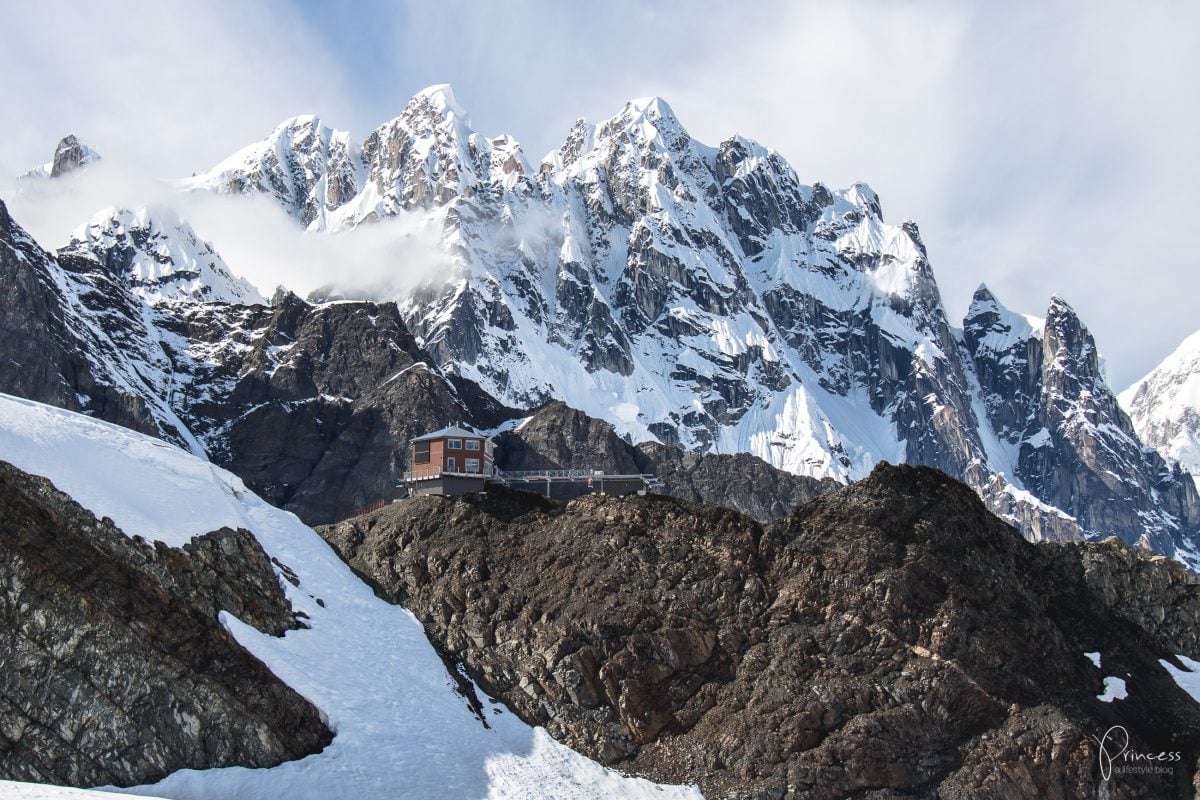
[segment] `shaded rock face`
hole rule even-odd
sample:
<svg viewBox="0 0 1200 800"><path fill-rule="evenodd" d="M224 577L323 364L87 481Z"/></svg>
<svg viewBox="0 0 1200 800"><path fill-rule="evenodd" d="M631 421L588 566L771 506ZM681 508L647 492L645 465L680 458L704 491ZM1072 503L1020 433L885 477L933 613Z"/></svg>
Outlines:
<svg viewBox="0 0 1200 800"><path fill-rule="evenodd" d="M564 505L512 491L465 498L417 497L321 531L323 536L388 599L407 605L486 693L504 700L518 714L594 758L661 781L697 781L709 798L945 797L950 798L1191 797L1200 745L1200 706L1176 685L1157 659L1197 655L1200 590L1193 575L1163 558L1152 559L1115 541L1097 545L1033 545L988 512L970 489L929 468L882 466L866 480L809 502L766 527L740 514L662 497L585 497ZM1124 725L1138 751L1181 753L1169 775L1116 775L1102 783L1095 740L1113 725ZM1106 675L1125 679L1129 697L1110 703L1098 701ZM1084 654L1102 653L1099 670Z"/></svg>
<svg viewBox="0 0 1200 800"><path fill-rule="evenodd" d="M537 409L514 430L505 432L496 438L498 466L505 470L554 469L603 469L609 472L630 474L642 472L644 465L636 448L620 437L608 423L591 417L558 401L552 401Z"/></svg>
<svg viewBox="0 0 1200 800"><path fill-rule="evenodd" d="M191 306L171 323L190 346L178 361L188 361L188 386L181 394L181 412L216 462L236 473L259 495L311 522L329 522L377 500L392 496L406 466L408 439L452 423L467 422L491 428L511 413L466 380L444 378L408 333L393 304L349 303L312 306L289 294L277 307Z"/></svg>
<svg viewBox="0 0 1200 800"><path fill-rule="evenodd" d="M333 738L315 709L239 646L218 622L217 612L225 610L265 632L276 635L299 625L263 550L248 532L223 530L197 537L181 550L128 538L107 519L99 520L47 482L0 461L0 654L0 778L81 786L102 784L131 785L154 781L177 769L228 766L266 767L321 751Z"/></svg>
<svg viewBox="0 0 1200 800"><path fill-rule="evenodd" d="M165 415L156 415L145 398L150 394L132 371L120 369L119 345L95 325L82 318L69 301L66 284L56 279L60 274L56 263L12 220L4 204L0 202L0 338L4 342L0 368L0 391L91 415L144 433L179 442L183 436Z"/></svg>
<svg viewBox="0 0 1200 800"><path fill-rule="evenodd" d="M51 164L50 177L60 177L76 170L93 160L94 154L73 135L68 135L60 141L55 150Z"/></svg>
<svg viewBox="0 0 1200 800"><path fill-rule="evenodd" d="M720 454L687 452L680 447L643 442L638 448L648 462L649 469L659 477L664 494L690 501L734 509L763 523L785 516L791 509L816 497L834 491L844 485L831 479L816 479L779 470L750 454Z"/></svg>

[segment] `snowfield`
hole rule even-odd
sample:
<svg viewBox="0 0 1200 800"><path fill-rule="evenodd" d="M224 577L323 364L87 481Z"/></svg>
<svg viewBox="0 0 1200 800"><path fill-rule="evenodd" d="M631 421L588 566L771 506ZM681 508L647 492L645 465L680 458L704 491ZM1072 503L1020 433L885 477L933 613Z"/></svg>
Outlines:
<svg viewBox="0 0 1200 800"><path fill-rule="evenodd" d="M280 581L295 609L309 615L311 629L292 631L280 639L263 634L226 613L221 620L234 637L278 676L318 707L337 736L324 752L269 769L230 768L176 772L157 784L113 791L172 799L321 800L334 797L377 798L568 800L588 798L701 798L698 788L662 786L616 773L555 742L542 728L530 728L500 705L484 699L486 725L468 708L412 613L378 599L312 529L248 491L239 478L183 451L141 434L56 408L0 394L0 458L28 472L44 476L98 516L108 516L127 533L177 546L193 536L227 525L252 530L266 552L296 572L300 587ZM89 798L97 796L23 785L12 793L0 783L0 796L27 798Z"/></svg>

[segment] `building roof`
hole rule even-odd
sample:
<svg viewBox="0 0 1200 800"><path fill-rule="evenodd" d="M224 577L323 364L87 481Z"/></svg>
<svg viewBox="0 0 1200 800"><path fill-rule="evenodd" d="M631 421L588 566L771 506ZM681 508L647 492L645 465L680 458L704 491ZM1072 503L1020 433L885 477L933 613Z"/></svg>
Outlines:
<svg viewBox="0 0 1200 800"><path fill-rule="evenodd" d="M491 437L479 432L457 426L451 426L422 435L411 440L413 442L424 441L445 438L478 438L490 441Z"/></svg>

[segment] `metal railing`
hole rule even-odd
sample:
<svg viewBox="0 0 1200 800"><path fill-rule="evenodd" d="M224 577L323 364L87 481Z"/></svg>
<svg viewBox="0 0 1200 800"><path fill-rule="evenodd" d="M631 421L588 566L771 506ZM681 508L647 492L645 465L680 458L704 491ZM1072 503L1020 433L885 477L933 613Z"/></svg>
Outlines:
<svg viewBox="0 0 1200 800"><path fill-rule="evenodd" d="M483 478L508 484L556 482L566 482L577 483L588 482L602 484L606 481L640 481L649 489L659 488L663 485L656 475L644 473L607 473L599 470L577 469L533 470L515 470L507 471L494 468L489 472L467 472L456 470L439 470L413 477L413 471L407 471L402 475L405 482L443 477Z"/></svg>

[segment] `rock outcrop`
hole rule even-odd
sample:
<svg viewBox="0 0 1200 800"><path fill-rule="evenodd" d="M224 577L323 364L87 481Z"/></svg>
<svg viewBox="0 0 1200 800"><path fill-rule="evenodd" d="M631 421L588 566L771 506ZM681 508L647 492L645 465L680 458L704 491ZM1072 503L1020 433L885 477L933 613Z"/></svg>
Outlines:
<svg viewBox="0 0 1200 800"><path fill-rule="evenodd" d="M643 443L635 447L619 435L610 423L589 416L558 401L552 401L537 409L517 427L497 437L498 467L507 470L568 469L598 469L617 474L653 474L659 479L658 492L681 499L734 509L763 522L783 517L796 505L843 485L830 479L821 480L785 472L750 454L703 454L686 451L679 446Z"/></svg>
<svg viewBox="0 0 1200 800"><path fill-rule="evenodd" d="M405 445L410 437L453 423L466 422L490 428L515 415L467 379L445 375L407 329L393 303L354 302L313 305L285 292L274 305L194 301L238 299L247 286L230 276L217 255L189 231L139 212L102 214L57 255L45 252L10 217L0 202L0 333L4 338L0 391L85 413L165 439L234 471L259 495L313 523L331 522L393 493L405 468ZM159 264L153 257L165 247L192 253L194 264Z"/></svg>
<svg viewBox="0 0 1200 800"><path fill-rule="evenodd" d="M248 532L227 529L200 536L180 550L129 538L107 519L99 520L46 481L0 462L0 741L0 778L81 786L108 784L124 786L154 781L177 769L228 766L265 767L320 751L333 739L318 711L237 644L217 619L222 610L274 636L303 624L292 611L266 554Z"/></svg>
<svg viewBox="0 0 1200 800"><path fill-rule="evenodd" d="M322 530L322 535L387 598L413 610L434 640L488 693L574 747L607 763L663 781L696 780L709 798L800 798L935 796L952 798L1191 797L1200 747L1200 705L1177 685L1159 661L1199 657L1200 584L1182 567L1118 544L1034 545L989 513L972 490L929 468L881 466L868 479L813 500L765 527L739 513L659 496L581 498L564 505L509 490L461 498L421 497ZM1179 752L1168 773L1100 776L1096 739L1115 724L1126 727L1134 750ZM1105 677L1122 677L1129 695L1113 702L1101 701Z"/></svg>

